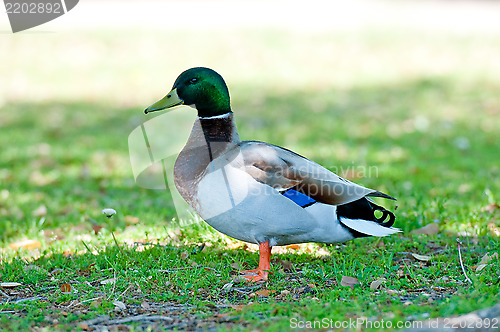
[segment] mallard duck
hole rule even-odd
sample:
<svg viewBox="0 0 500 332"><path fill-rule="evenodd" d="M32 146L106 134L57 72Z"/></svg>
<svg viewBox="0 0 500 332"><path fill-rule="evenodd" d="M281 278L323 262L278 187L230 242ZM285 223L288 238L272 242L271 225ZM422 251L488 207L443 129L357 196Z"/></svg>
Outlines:
<svg viewBox="0 0 500 332"><path fill-rule="evenodd" d="M210 68L198 67L186 70L178 76L171 91L162 99L147 108L144 113L154 112L184 104L196 108L198 115L186 144L180 153L174 165L175 186L186 201L207 223L217 230L233 238L259 245L260 256L258 269L241 272L251 281L267 280L270 269L271 248L275 246L310 242L325 243L337 243L368 236L386 236L400 231L392 226L396 218L393 213L374 203L369 197L394 198L378 191L361 186L342 178L316 163L296 153L278 146L258 141L240 141L230 104L229 92L223 77ZM377 219L375 211L382 215Z"/></svg>

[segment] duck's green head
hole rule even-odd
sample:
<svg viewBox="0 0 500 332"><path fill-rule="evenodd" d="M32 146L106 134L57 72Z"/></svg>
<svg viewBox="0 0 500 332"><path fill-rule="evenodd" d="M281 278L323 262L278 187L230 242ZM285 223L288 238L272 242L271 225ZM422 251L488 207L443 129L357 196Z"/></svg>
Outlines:
<svg viewBox="0 0 500 332"><path fill-rule="evenodd" d="M145 113L167 109L179 105L184 104L196 108L200 117L208 117L226 114L231 112L230 103L230 99L228 89L221 75L211 69L202 67L196 67L187 70L180 74L176 80L171 91L162 99L147 108Z"/></svg>

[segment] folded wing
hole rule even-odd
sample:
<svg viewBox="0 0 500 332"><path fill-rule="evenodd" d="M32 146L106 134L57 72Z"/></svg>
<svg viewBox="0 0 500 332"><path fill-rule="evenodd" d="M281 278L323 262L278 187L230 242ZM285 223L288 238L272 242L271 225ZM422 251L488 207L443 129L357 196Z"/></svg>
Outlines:
<svg viewBox="0 0 500 332"><path fill-rule="evenodd" d="M352 202L367 196L394 199L390 196L369 188L364 187L342 178L320 165L284 148L261 142L251 141L244 141L237 145L230 153L226 154L226 159L231 157L232 161L227 160L224 162L231 162L233 166L243 170L259 182L271 186L279 191L283 191L292 188L322 203L333 205L340 205Z"/></svg>

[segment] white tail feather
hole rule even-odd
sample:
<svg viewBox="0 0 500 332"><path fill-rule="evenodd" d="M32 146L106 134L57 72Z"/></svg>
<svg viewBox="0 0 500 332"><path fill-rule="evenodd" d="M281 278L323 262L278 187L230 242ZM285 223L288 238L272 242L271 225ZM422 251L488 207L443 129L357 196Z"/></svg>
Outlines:
<svg viewBox="0 0 500 332"><path fill-rule="evenodd" d="M390 228L382 226L375 222L359 219L355 219L341 218L341 222L347 227L364 234L372 236L382 237L390 235L396 233L401 232L401 230L397 228L391 227Z"/></svg>

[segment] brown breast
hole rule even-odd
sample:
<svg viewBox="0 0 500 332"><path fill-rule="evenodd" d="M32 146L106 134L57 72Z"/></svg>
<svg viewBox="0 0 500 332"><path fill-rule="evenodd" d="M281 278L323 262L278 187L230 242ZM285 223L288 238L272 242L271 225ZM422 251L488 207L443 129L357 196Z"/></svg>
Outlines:
<svg viewBox="0 0 500 332"><path fill-rule="evenodd" d="M174 168L174 178L176 187L183 198L196 210L198 206L195 196L198 184L202 177L205 173L210 162L235 145L240 142L237 131L232 112L225 117L199 118L195 121L190 135L186 144L176 160Z"/></svg>

